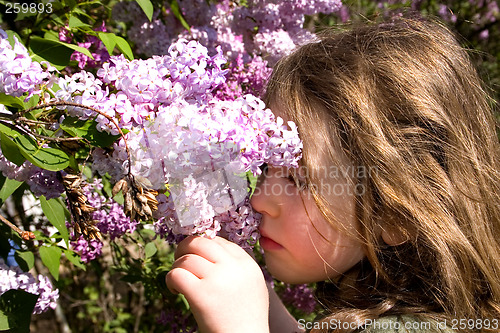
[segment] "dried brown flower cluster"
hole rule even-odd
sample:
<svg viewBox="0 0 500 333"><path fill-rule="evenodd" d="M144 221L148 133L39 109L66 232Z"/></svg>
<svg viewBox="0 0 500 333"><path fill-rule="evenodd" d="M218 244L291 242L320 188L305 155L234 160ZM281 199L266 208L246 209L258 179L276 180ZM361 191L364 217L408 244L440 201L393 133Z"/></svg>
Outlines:
<svg viewBox="0 0 500 333"><path fill-rule="evenodd" d="M68 203L72 217L74 230L77 237L83 235L88 240L96 239L103 240L99 230L96 226L96 222L92 217L92 213L96 210L88 204L88 200L83 191L82 186L83 181L81 177L77 175L68 174L63 177L63 183L68 199Z"/></svg>
<svg viewBox="0 0 500 333"><path fill-rule="evenodd" d="M143 220L147 220L151 218L154 211L157 210L158 202L156 199L158 192L152 189L152 183L147 179L140 176L127 175L116 183L111 193L115 196L118 192L122 191L124 198L124 213L133 220L137 216Z"/></svg>

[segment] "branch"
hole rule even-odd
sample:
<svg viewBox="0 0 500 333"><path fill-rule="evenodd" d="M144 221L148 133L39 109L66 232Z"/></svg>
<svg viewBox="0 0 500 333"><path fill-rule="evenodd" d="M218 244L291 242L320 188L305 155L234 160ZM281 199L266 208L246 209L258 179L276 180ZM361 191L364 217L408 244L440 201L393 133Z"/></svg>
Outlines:
<svg viewBox="0 0 500 333"><path fill-rule="evenodd" d="M62 106L70 106L82 108L90 110L104 117L114 125L118 131L124 142L127 154L128 164L128 173L131 174L132 163L131 162L131 156L127 141L123 132L114 118L97 109L93 107L77 103L66 101L57 101L38 105L27 109L22 111L21 115L22 114L35 110L40 109L51 107Z"/></svg>
<svg viewBox="0 0 500 333"><path fill-rule="evenodd" d="M12 223L1 215L0 216L0 220L3 222L13 230L17 232L21 237L24 240L28 241L32 239L35 239L35 236L33 232L28 231L24 231L19 228Z"/></svg>

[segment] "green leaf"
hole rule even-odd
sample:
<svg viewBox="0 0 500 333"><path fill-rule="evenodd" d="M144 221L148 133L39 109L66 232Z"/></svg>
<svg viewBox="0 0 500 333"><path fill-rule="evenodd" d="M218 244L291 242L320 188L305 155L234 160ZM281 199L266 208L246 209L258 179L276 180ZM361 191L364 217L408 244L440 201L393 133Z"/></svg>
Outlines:
<svg viewBox="0 0 500 333"><path fill-rule="evenodd" d="M23 183L3 176L4 175L0 175L0 207L2 206L6 199L20 187Z"/></svg>
<svg viewBox="0 0 500 333"><path fill-rule="evenodd" d="M69 28L86 27L90 29L91 29L91 27L90 25L83 22L78 18L74 16L70 16L69 20L68 25Z"/></svg>
<svg viewBox="0 0 500 333"><path fill-rule="evenodd" d="M183 15L177 0L171 0L170 2L170 6L173 14L180 22L185 29L189 31L190 31L190 27Z"/></svg>
<svg viewBox="0 0 500 333"><path fill-rule="evenodd" d="M81 260L80 256L73 251L68 249L65 249L63 250L66 257L72 264L79 268L83 270L86 270L86 267Z"/></svg>
<svg viewBox="0 0 500 333"><path fill-rule="evenodd" d="M143 10L150 22L152 21L152 18L154 10L152 2L149 0L136 0L136 1Z"/></svg>
<svg viewBox="0 0 500 333"><path fill-rule="evenodd" d="M42 261L54 278L58 280L59 276L59 272L60 260L62 251L60 247L54 246L46 247L48 246L43 246L39 248L40 257Z"/></svg>
<svg viewBox="0 0 500 333"><path fill-rule="evenodd" d="M145 249L145 254L146 258L149 258L153 256L157 253L157 248L154 242L150 242L146 244Z"/></svg>
<svg viewBox="0 0 500 333"><path fill-rule="evenodd" d="M98 36L101 40L105 46L110 56L111 56L116 45L116 41L114 37L116 37L113 33L103 32L98 32Z"/></svg>
<svg viewBox="0 0 500 333"><path fill-rule="evenodd" d="M27 109L35 106L39 104L38 103L40 99L40 95L34 95L26 102L25 103L25 109ZM36 112L41 112L41 110L36 110Z"/></svg>
<svg viewBox="0 0 500 333"><path fill-rule="evenodd" d="M10 289L0 296L0 330L10 330L10 332L23 333L30 332L31 315L39 296L20 290Z"/></svg>
<svg viewBox="0 0 500 333"><path fill-rule="evenodd" d="M29 271L34 265L34 260L35 260L33 252L29 251L25 251L17 250L14 255L15 260L23 271Z"/></svg>
<svg viewBox="0 0 500 333"><path fill-rule="evenodd" d="M69 134L75 136L82 137L86 139L92 144L98 147L105 148L110 146L121 136L117 135L112 135L106 132L102 132L97 129L97 124L94 120L90 120L84 121L74 117L66 117L62 123L60 124L60 128Z"/></svg>
<svg viewBox="0 0 500 333"><path fill-rule="evenodd" d="M42 148L38 146L36 142L32 139L24 136L19 136L13 139L17 145L22 155L29 161L33 164L41 168L52 171L59 171L65 169L69 164L69 158L67 154L63 151L55 148Z"/></svg>
<svg viewBox="0 0 500 333"><path fill-rule="evenodd" d="M130 60L134 59L133 53L131 48L127 41L123 37L117 36L113 33L105 32L98 32L99 37L107 49L108 52L111 56L115 47L116 47Z"/></svg>
<svg viewBox="0 0 500 333"><path fill-rule="evenodd" d="M0 124L0 132L4 133L9 136L13 138L18 136L22 135L21 133L13 129L12 128L1 123Z"/></svg>
<svg viewBox="0 0 500 333"><path fill-rule="evenodd" d="M134 56L131 48L128 42L123 38L119 36L116 36L116 43L118 48L129 60L133 60L134 58Z"/></svg>
<svg viewBox="0 0 500 333"><path fill-rule="evenodd" d="M3 93L0 93L0 104L2 104L6 106L10 106L22 109L25 109L25 106L23 101L21 98L12 96L11 95L7 95Z"/></svg>
<svg viewBox="0 0 500 333"><path fill-rule="evenodd" d="M82 53L92 59L94 59L92 55L88 49L72 44L71 44L58 41L56 42L58 43L69 48L74 50L75 51Z"/></svg>
<svg viewBox="0 0 500 333"><path fill-rule="evenodd" d="M65 215L64 208L60 201L55 198L48 200L43 196L40 196L40 201L42 210L44 214L52 225L57 228L62 237L65 241L67 245L68 243L69 236L68 231L65 222Z"/></svg>
<svg viewBox="0 0 500 333"><path fill-rule="evenodd" d="M22 165L25 161L26 160L22 155L19 150L15 142L6 135L4 133L0 133L0 144L3 155L11 162L12 162L18 166Z"/></svg>
<svg viewBox="0 0 500 333"><path fill-rule="evenodd" d="M44 59L57 66L67 66L70 61L70 57L74 50L66 45L64 45L65 43L39 37L32 37L30 40L30 48L33 53Z"/></svg>

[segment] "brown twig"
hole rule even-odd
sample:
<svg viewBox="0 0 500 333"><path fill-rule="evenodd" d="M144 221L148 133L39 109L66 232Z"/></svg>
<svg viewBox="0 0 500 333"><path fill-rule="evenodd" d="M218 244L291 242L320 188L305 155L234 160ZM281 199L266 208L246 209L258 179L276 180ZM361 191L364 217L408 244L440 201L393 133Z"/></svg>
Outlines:
<svg viewBox="0 0 500 333"><path fill-rule="evenodd" d="M4 217L1 215L0 214L0 219L3 222L13 230L17 232L21 237L24 240L28 241L34 239L35 239L35 234L32 232L28 231L24 231L19 228Z"/></svg>
<svg viewBox="0 0 500 333"><path fill-rule="evenodd" d="M35 133L31 133L34 137L47 141L52 141L57 143L60 142L77 141L84 140L84 138L80 137L71 137L67 138L61 137L50 137Z"/></svg>
<svg viewBox="0 0 500 333"><path fill-rule="evenodd" d="M35 125L42 125L46 126L47 125L51 125L52 123L44 121L34 120L29 119L25 117L17 117L16 120L16 122L20 122L24 124Z"/></svg>
<svg viewBox="0 0 500 333"><path fill-rule="evenodd" d="M128 173L131 174L132 163L131 162L131 156L127 141L123 132L117 123L115 119L101 111L93 107L77 103L66 101L57 101L38 105L27 109L19 113L22 114L30 112L34 110L46 108L50 107L63 106L71 106L90 110L104 117L114 125L118 131L124 142L128 160Z"/></svg>

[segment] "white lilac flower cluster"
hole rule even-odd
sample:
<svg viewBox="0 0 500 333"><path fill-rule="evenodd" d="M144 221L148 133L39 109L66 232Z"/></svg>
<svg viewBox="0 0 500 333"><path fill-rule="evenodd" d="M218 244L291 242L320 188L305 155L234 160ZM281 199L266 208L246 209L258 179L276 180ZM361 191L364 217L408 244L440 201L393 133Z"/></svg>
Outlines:
<svg viewBox="0 0 500 333"><path fill-rule="evenodd" d="M14 36L14 47L12 47L8 39L6 32L0 29L0 93L4 93L11 96L19 97L27 93L29 96L36 92L39 85L47 81L50 77L50 73L42 68L39 62L33 62L25 46L20 43L18 39Z"/></svg>
<svg viewBox="0 0 500 333"><path fill-rule="evenodd" d="M35 294L39 296L32 314L39 314L45 312L50 308L55 309L59 295L59 291L53 287L49 279L42 275L38 275L38 283L36 280L29 272L23 272L18 266L10 267L6 265L4 261L0 257L0 295L11 289L19 290L23 290L29 293Z"/></svg>
<svg viewBox="0 0 500 333"><path fill-rule="evenodd" d="M107 172L117 181L127 173L130 167L132 175L147 178L153 189L168 192L168 196L159 195L160 207L156 217L165 223L164 227L156 223L157 230L166 230L161 234L203 234L213 237L221 228L221 222L230 239L235 239L242 244L249 239L256 242L257 236L258 219L256 214L248 212L248 185L245 173L249 171L256 175L260 173L259 165L265 163L296 168L302 146L295 126L291 121L286 125L280 117L276 118L260 99L251 95L246 95L233 100L224 101L214 97L216 88L224 83L226 71L220 68L226 61L220 52L210 58L207 48L197 42L180 39L169 47L169 54L142 60L129 61L121 57L114 57L97 72L97 78L85 71L60 79L56 98L97 107L102 113L117 120L120 126L130 131L115 144L112 154L107 154L102 150L95 150L93 168L102 174ZM95 116L98 123L98 129L117 134L117 130L108 118L83 108L68 108L68 114L85 120Z"/></svg>

